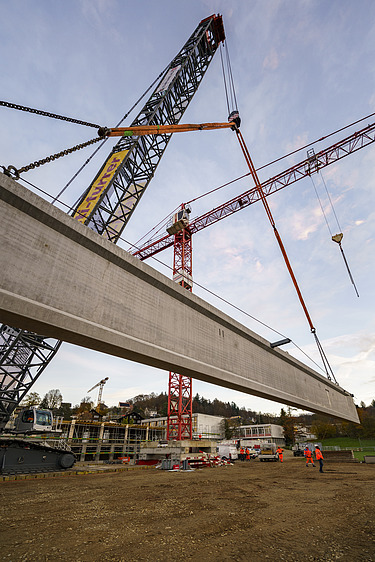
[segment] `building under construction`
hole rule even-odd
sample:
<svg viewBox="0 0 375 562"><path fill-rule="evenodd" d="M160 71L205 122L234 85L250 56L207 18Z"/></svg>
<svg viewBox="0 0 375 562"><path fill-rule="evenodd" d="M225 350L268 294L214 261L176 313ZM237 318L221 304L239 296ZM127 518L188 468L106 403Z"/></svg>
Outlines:
<svg viewBox="0 0 375 562"><path fill-rule="evenodd" d="M167 440L167 417L150 418L127 424L112 421L91 421L81 420L63 421L58 424L59 438L46 440L54 446L62 440L68 444L79 462L95 462L102 461L113 462L119 459L123 459L127 462L143 462L149 459L164 458L168 447L183 447L185 454L188 447L190 453L194 453L196 449L210 453L216 450L217 443L224 438L224 432L223 417L196 413L192 417L193 436L192 440L176 441ZM247 426L239 426L237 438L244 441L265 442L284 444L283 427L273 424L262 424Z"/></svg>
<svg viewBox="0 0 375 562"><path fill-rule="evenodd" d="M141 448L149 442L166 444L167 430L167 417L163 418L152 418L125 424L114 421L95 421L81 420L63 421L58 424L59 439L47 440L54 445L63 440L70 446L78 461L114 461L120 458L124 458L134 462L139 459ZM193 414L192 418L193 434L193 440L199 440L201 449L203 440L216 442L222 438L222 417L202 414Z"/></svg>

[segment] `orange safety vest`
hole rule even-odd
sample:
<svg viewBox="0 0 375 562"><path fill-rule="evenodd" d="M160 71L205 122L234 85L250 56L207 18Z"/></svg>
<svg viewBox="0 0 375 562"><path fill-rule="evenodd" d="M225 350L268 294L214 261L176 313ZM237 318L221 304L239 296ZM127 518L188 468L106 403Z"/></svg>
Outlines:
<svg viewBox="0 0 375 562"><path fill-rule="evenodd" d="M305 457L310 458L312 457L312 454L310 450L308 449L304 451L304 453Z"/></svg>
<svg viewBox="0 0 375 562"><path fill-rule="evenodd" d="M243 455L244 454L244 450L242 447L240 450L240 454Z"/></svg>
<svg viewBox="0 0 375 562"><path fill-rule="evenodd" d="M279 447L276 451L277 454L282 454L283 453L283 449L282 449Z"/></svg>
<svg viewBox="0 0 375 562"><path fill-rule="evenodd" d="M316 449L315 452L316 458L317 460L324 459L323 455L320 449Z"/></svg>

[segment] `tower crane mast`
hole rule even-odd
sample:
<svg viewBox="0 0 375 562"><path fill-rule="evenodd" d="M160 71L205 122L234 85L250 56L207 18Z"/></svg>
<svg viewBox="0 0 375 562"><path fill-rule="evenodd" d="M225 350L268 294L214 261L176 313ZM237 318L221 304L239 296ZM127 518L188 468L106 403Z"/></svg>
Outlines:
<svg viewBox="0 0 375 562"><path fill-rule="evenodd" d="M91 184L82 195L73 212L74 217L111 241L116 243L150 182L170 140L171 134L165 133L153 136L126 136L121 138L115 146ZM173 125L178 124L199 86L219 46L226 39L221 15L214 14L201 21L179 52L161 75L152 94L133 122L132 126L149 125ZM15 408L22 400L56 354L61 344L59 341L2 324L0 328L0 429L5 426Z"/></svg>
<svg viewBox="0 0 375 562"><path fill-rule="evenodd" d="M179 374L174 372L169 372L168 395L167 438L167 440L177 440L192 439L192 379L188 376ZM182 204L180 211L174 215L169 231L174 233L174 244L173 280L192 293L192 238L189 229L185 227L188 225L190 208Z"/></svg>

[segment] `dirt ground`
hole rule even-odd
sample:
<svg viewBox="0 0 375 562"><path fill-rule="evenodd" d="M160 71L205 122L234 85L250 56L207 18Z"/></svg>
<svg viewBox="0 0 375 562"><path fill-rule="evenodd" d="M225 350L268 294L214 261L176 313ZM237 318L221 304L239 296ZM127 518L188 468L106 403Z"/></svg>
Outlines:
<svg viewBox="0 0 375 562"><path fill-rule="evenodd" d="M0 483L0 560L13 561L167 561L187 560L196 561L260 561L270 559L293 561L375 561L375 465L326 463L323 475L318 468L306 467L303 459L286 456L284 463L238 462L233 466L200 469L192 472L170 472L154 469L6 482Z"/></svg>

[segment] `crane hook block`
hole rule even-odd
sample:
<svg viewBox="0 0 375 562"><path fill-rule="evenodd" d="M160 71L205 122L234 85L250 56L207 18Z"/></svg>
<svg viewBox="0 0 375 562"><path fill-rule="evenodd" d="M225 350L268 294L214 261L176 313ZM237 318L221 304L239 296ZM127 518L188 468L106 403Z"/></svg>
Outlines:
<svg viewBox="0 0 375 562"><path fill-rule="evenodd" d="M228 117L228 122L234 124L233 129L234 130L240 127L241 120L239 116L239 112L236 108L236 110L233 110Z"/></svg>
<svg viewBox="0 0 375 562"><path fill-rule="evenodd" d="M332 240L337 243L340 244L342 239L343 239L343 233L339 233L337 234L333 236L332 235Z"/></svg>

